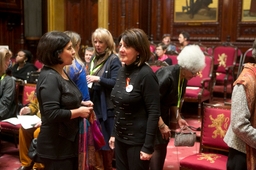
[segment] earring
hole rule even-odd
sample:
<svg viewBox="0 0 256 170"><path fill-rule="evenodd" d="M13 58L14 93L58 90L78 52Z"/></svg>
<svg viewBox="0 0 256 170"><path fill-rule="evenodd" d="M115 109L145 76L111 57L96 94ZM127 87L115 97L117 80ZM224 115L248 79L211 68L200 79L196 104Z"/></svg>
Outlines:
<svg viewBox="0 0 256 170"><path fill-rule="evenodd" d="M137 55L137 59L141 58L139 57L141 56Z"/></svg>

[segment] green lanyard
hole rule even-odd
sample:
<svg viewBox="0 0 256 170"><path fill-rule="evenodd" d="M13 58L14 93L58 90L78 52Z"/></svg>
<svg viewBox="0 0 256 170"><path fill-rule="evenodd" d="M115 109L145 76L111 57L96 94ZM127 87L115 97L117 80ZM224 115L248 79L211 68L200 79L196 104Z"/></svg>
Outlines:
<svg viewBox="0 0 256 170"><path fill-rule="evenodd" d="M180 86L180 75L179 73L179 77L178 88L178 99L177 108L181 107L180 106L182 93L182 89L184 81L184 79L182 79L182 83Z"/></svg>
<svg viewBox="0 0 256 170"><path fill-rule="evenodd" d="M1 76L1 80L7 75L5 74L4 74Z"/></svg>
<svg viewBox="0 0 256 170"><path fill-rule="evenodd" d="M90 69L90 75L92 75L101 67L103 63L99 65L99 66L94 69L93 68L94 66L94 62L95 56L91 62Z"/></svg>

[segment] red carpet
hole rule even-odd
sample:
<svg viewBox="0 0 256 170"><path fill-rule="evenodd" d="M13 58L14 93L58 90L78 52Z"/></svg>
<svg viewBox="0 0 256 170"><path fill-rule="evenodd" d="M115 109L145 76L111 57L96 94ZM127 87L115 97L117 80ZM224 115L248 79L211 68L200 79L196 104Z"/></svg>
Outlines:
<svg viewBox="0 0 256 170"><path fill-rule="evenodd" d="M173 138L171 138L168 148L165 164L163 170L179 170L179 160L187 156L195 153L198 152L199 148L199 144L197 141L194 147L174 147ZM1 149L0 154L1 152L0 163L0 170L17 170L20 166L18 148L15 148L15 145L12 143L4 141L1 141ZM200 121L196 119L187 119L188 123L192 126L197 127L200 125Z"/></svg>
<svg viewBox="0 0 256 170"><path fill-rule="evenodd" d="M196 142L194 146L195 147L175 147L174 144L174 139L172 138L169 143L168 148L167 154L163 170L179 170L179 160L180 160L187 156L191 155L195 153L198 153L199 149L199 142Z"/></svg>

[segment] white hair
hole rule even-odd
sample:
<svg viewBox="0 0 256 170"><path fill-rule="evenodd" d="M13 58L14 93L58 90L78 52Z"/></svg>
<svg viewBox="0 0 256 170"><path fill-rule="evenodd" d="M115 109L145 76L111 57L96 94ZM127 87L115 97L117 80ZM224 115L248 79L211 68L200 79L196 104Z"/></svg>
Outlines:
<svg viewBox="0 0 256 170"><path fill-rule="evenodd" d="M178 56L177 55L178 64L183 68L185 68L193 72L197 72L202 70L205 66L205 56L204 54L198 45L189 45L182 49L182 50Z"/></svg>

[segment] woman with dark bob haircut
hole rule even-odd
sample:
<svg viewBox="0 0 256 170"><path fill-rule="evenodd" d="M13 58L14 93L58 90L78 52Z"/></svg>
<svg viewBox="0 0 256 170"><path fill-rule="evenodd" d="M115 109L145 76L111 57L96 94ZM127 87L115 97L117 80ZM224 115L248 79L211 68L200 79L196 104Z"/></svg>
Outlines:
<svg viewBox="0 0 256 170"><path fill-rule="evenodd" d="M37 152L41 161L45 166L45 170L78 170L78 140L79 120L82 118L86 118L92 113L93 109L92 107L85 107L86 103L82 99L82 95L80 91L64 70L64 66L72 64L72 60L74 59L75 51L72 46L69 36L62 32L54 31L44 34L40 40L37 49L38 60L44 64L39 77L36 90L41 116L42 123L39 135L37 141Z"/></svg>
<svg viewBox="0 0 256 170"><path fill-rule="evenodd" d="M140 29L130 29L121 34L119 41L119 57L124 66L119 71L116 83L112 91L111 96L114 105L115 119L115 123L112 136L109 141L110 148L115 148L116 168L124 170L142 170L149 169L149 161L152 155L154 148L154 144L155 134L158 126L158 122L160 114L160 100L157 79L151 68L145 63L149 60L150 56L149 42L145 33Z"/></svg>

